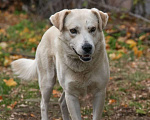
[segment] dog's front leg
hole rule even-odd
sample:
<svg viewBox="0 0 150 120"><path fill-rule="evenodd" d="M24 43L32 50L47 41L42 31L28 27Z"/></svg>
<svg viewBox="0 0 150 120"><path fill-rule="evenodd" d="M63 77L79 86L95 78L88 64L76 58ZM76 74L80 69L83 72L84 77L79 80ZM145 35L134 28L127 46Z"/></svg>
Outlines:
<svg viewBox="0 0 150 120"><path fill-rule="evenodd" d="M67 106L69 110L70 116L71 114L71 119L74 120L81 120L81 115L80 110L79 99L76 97L67 92L65 92L65 95Z"/></svg>
<svg viewBox="0 0 150 120"><path fill-rule="evenodd" d="M93 120L101 120L103 110L105 98L105 93L106 93L104 89L103 91L101 91L95 94L93 101Z"/></svg>

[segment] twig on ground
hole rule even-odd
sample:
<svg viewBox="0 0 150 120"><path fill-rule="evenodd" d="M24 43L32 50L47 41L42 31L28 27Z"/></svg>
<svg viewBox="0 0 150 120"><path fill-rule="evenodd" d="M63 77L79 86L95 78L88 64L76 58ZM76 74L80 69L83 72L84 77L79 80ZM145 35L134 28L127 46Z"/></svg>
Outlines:
<svg viewBox="0 0 150 120"><path fill-rule="evenodd" d="M143 32L150 32L150 28L140 28L140 31Z"/></svg>

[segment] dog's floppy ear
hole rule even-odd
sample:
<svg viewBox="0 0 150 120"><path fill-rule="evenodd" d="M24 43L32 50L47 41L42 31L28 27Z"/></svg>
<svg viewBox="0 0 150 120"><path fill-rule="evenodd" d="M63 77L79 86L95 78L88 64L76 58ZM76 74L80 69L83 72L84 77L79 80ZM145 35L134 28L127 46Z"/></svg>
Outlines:
<svg viewBox="0 0 150 120"><path fill-rule="evenodd" d="M105 27L107 23L108 19L108 14L98 10L99 9L93 8L90 10L96 15L98 19L99 27L100 31L102 31Z"/></svg>
<svg viewBox="0 0 150 120"><path fill-rule="evenodd" d="M55 15L50 16L50 18L49 18L52 24L61 31L62 31L64 24L64 20L66 16L66 15L70 13L70 10L64 9L66 10L63 10L54 14Z"/></svg>

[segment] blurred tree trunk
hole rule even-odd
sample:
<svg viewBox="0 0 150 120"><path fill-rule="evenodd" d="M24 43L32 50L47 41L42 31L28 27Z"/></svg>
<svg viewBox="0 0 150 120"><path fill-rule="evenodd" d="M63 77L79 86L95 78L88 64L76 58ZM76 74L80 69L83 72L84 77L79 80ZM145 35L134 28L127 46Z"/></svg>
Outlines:
<svg viewBox="0 0 150 120"><path fill-rule="evenodd" d="M139 14L143 16L147 15L146 14L146 6L145 8L146 1L144 0L134 0L133 3L132 9L131 12L134 13Z"/></svg>
<svg viewBox="0 0 150 120"><path fill-rule="evenodd" d="M63 9L69 9L78 8L82 8L82 4L84 0L39 0L39 6L37 8L37 12L41 15L48 17L50 14L54 14L54 13L59 11Z"/></svg>
<svg viewBox="0 0 150 120"><path fill-rule="evenodd" d="M108 5L116 7L121 9L125 9L126 11L130 11L132 7L133 3L133 0L107 0Z"/></svg>

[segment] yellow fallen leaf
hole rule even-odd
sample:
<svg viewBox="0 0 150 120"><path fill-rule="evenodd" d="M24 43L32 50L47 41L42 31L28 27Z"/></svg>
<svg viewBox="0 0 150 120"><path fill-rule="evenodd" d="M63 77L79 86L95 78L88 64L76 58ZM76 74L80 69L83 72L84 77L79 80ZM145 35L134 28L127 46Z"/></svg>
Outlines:
<svg viewBox="0 0 150 120"><path fill-rule="evenodd" d="M140 35L139 40L144 40L147 36L147 34L145 34L141 36Z"/></svg>
<svg viewBox="0 0 150 120"><path fill-rule="evenodd" d="M107 29L106 32L109 33L113 33L117 31L118 30L111 29Z"/></svg>
<svg viewBox="0 0 150 120"><path fill-rule="evenodd" d="M37 35L36 38L36 39L40 39L39 40L43 37L41 35Z"/></svg>
<svg viewBox="0 0 150 120"><path fill-rule="evenodd" d="M119 43L115 43L117 44L115 45L117 50L122 49L122 47Z"/></svg>
<svg viewBox="0 0 150 120"><path fill-rule="evenodd" d="M107 44L110 39L111 38L113 37L111 36L106 36L105 38Z"/></svg>
<svg viewBox="0 0 150 120"><path fill-rule="evenodd" d="M107 50L110 49L110 45L106 43L106 48Z"/></svg>
<svg viewBox="0 0 150 120"><path fill-rule="evenodd" d="M24 32L20 32L19 35L22 36L23 36Z"/></svg>
<svg viewBox="0 0 150 120"><path fill-rule="evenodd" d="M125 108L129 106L126 104L122 106L126 107Z"/></svg>
<svg viewBox="0 0 150 120"><path fill-rule="evenodd" d="M129 38L131 37L131 33L129 32L127 32L126 37Z"/></svg>
<svg viewBox="0 0 150 120"><path fill-rule="evenodd" d="M131 48L135 47L137 44L134 40L130 39L125 42L130 45Z"/></svg>
<svg viewBox="0 0 150 120"><path fill-rule="evenodd" d="M7 106L7 108L12 110L12 107L11 106Z"/></svg>
<svg viewBox="0 0 150 120"><path fill-rule="evenodd" d="M124 25L120 25L119 27L121 30L126 28L126 26Z"/></svg>
<svg viewBox="0 0 150 120"><path fill-rule="evenodd" d="M8 106L6 107L8 108L12 110L15 106L16 106L17 102L16 100L15 102Z"/></svg>
<svg viewBox="0 0 150 120"><path fill-rule="evenodd" d="M103 110L103 112L108 112L105 110Z"/></svg>
<svg viewBox="0 0 150 120"><path fill-rule="evenodd" d="M141 50L137 52L139 53L138 54L137 57L141 57L143 53Z"/></svg>
<svg viewBox="0 0 150 120"><path fill-rule="evenodd" d="M125 103L122 103L121 106L125 107L125 108L129 106Z"/></svg>
<svg viewBox="0 0 150 120"><path fill-rule="evenodd" d="M6 49L8 45L7 44L6 42L2 42L1 41L0 46L2 49Z"/></svg>
<svg viewBox="0 0 150 120"><path fill-rule="evenodd" d="M124 47L121 48L123 49L119 49L118 52L123 53L127 53L128 50Z"/></svg>
<svg viewBox="0 0 150 120"><path fill-rule="evenodd" d="M33 53L35 53L36 49L36 48L33 47L31 51Z"/></svg>
<svg viewBox="0 0 150 120"><path fill-rule="evenodd" d="M0 29L0 34L2 34L6 35L6 30L4 29Z"/></svg>
<svg viewBox="0 0 150 120"><path fill-rule="evenodd" d="M116 41L123 42L126 40L126 37L120 37L117 39L118 40Z"/></svg>
<svg viewBox="0 0 150 120"><path fill-rule="evenodd" d="M27 14L22 14L21 12L20 17L21 18L27 19L28 18Z"/></svg>
<svg viewBox="0 0 150 120"><path fill-rule="evenodd" d="M110 59L112 60L116 60L121 58L122 56L122 54L120 52L118 55L114 53L110 54L109 55Z"/></svg>
<svg viewBox="0 0 150 120"><path fill-rule="evenodd" d="M136 28L132 26L129 28L130 31L135 33L136 32Z"/></svg>
<svg viewBox="0 0 150 120"><path fill-rule="evenodd" d="M11 78L8 80L5 79L3 80L7 86L16 86L17 84L16 80L15 82L14 79Z"/></svg>
<svg viewBox="0 0 150 120"><path fill-rule="evenodd" d="M25 27L23 31L23 32L28 33L29 31L29 29Z"/></svg>
<svg viewBox="0 0 150 120"><path fill-rule="evenodd" d="M48 25L46 25L45 27L46 31L50 26Z"/></svg>
<svg viewBox="0 0 150 120"><path fill-rule="evenodd" d="M109 102L109 104L112 104L116 102L116 100L112 99L110 99Z"/></svg>
<svg viewBox="0 0 150 120"><path fill-rule="evenodd" d="M109 57L111 60L115 60L116 56L116 54L114 53L110 54L109 53Z"/></svg>
<svg viewBox="0 0 150 120"><path fill-rule="evenodd" d="M13 47L9 47L8 50L8 52L12 52L13 51Z"/></svg>
<svg viewBox="0 0 150 120"><path fill-rule="evenodd" d="M132 68L137 68L137 63L136 62L132 62L131 65Z"/></svg>
<svg viewBox="0 0 150 120"><path fill-rule="evenodd" d="M140 57L141 57L143 53L140 49L139 51L137 47L134 47L133 50L135 56Z"/></svg>
<svg viewBox="0 0 150 120"><path fill-rule="evenodd" d="M15 60L23 57L21 56L23 55L12 55L11 54L10 59Z"/></svg>
<svg viewBox="0 0 150 120"><path fill-rule="evenodd" d="M61 93L59 91L55 90L53 90L53 96L56 98L61 96Z"/></svg>
<svg viewBox="0 0 150 120"><path fill-rule="evenodd" d="M116 57L116 59L120 59L122 56L122 54L120 52Z"/></svg>
<svg viewBox="0 0 150 120"><path fill-rule="evenodd" d="M31 38L30 37L29 42L34 43L36 42L36 38Z"/></svg>
<svg viewBox="0 0 150 120"><path fill-rule="evenodd" d="M10 57L5 56L4 62L4 66L6 66L11 65L9 64L13 61L10 59Z"/></svg>
<svg viewBox="0 0 150 120"><path fill-rule="evenodd" d="M35 117L35 115L31 113L31 115L30 113L31 117Z"/></svg>
<svg viewBox="0 0 150 120"><path fill-rule="evenodd" d="M136 47L133 48L134 54L135 55L139 54L138 53L138 48Z"/></svg>

